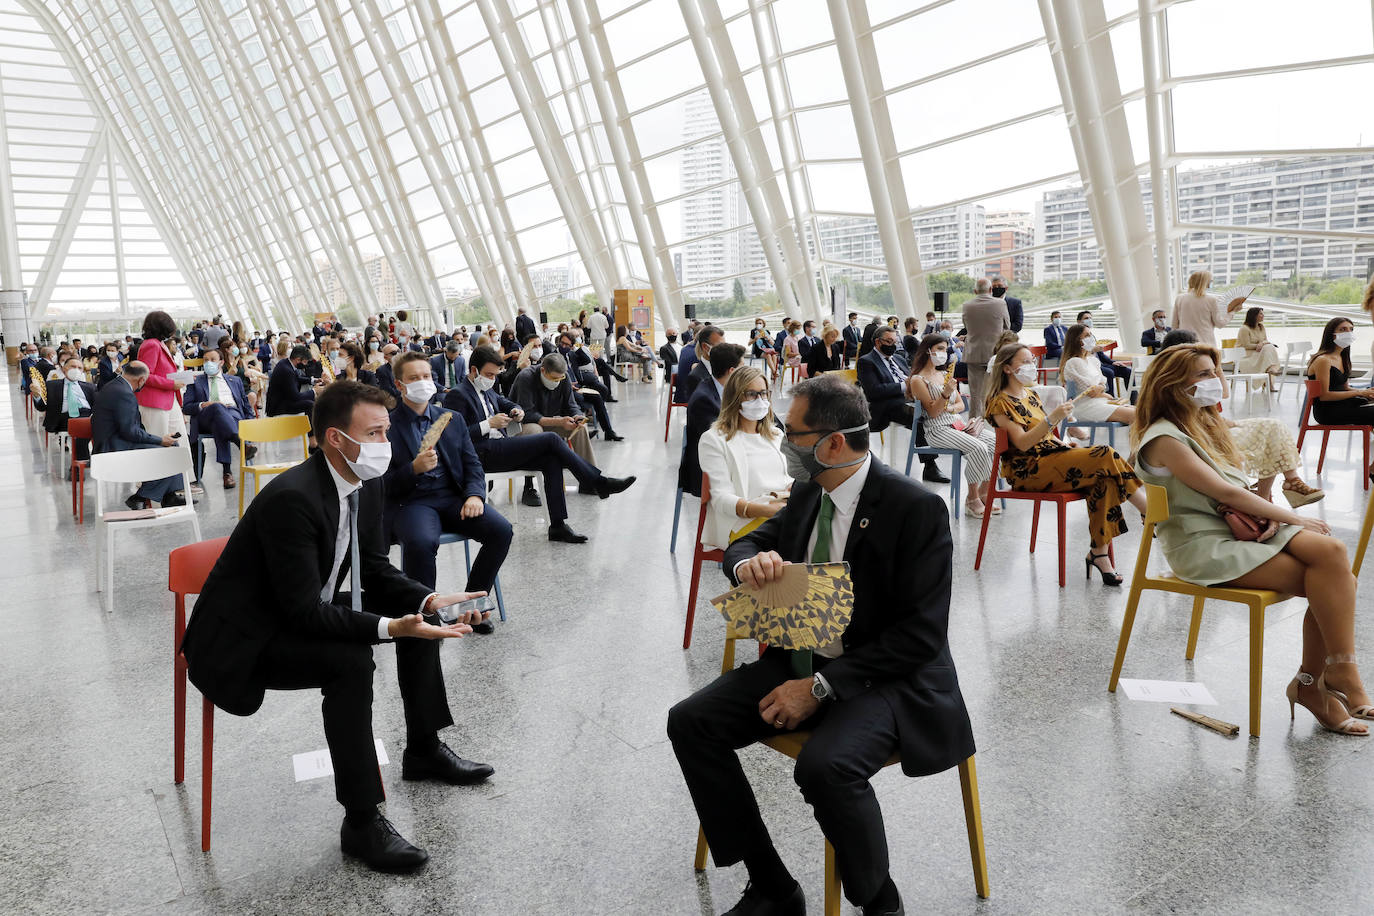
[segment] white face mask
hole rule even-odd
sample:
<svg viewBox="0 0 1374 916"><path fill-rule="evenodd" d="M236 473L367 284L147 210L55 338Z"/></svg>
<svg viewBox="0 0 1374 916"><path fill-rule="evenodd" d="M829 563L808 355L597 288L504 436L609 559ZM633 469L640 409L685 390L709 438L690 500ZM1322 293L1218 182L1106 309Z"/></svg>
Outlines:
<svg viewBox="0 0 1374 916"><path fill-rule="evenodd" d="M427 404L436 391L436 387L430 379L420 379L409 383L404 383L404 399L417 406Z"/></svg>
<svg viewBox="0 0 1374 916"><path fill-rule="evenodd" d="M1197 382L1195 390L1190 396L1194 403L1202 407L1210 407L1219 404L1222 399L1223 387L1220 378L1210 377Z"/></svg>
<svg viewBox="0 0 1374 916"><path fill-rule="evenodd" d="M1032 385L1036 381L1037 375L1037 368L1033 362L1028 362L1021 365L1014 373L1015 378L1024 385Z"/></svg>
<svg viewBox="0 0 1374 916"><path fill-rule="evenodd" d="M1096 341L1094 337L1090 335L1085 335L1080 339L1085 353L1090 353L1096 348Z"/></svg>
<svg viewBox="0 0 1374 916"><path fill-rule="evenodd" d="M551 391L559 387L563 380L562 378L554 379L550 379L542 373L540 373L540 378L541 382L545 388Z"/></svg>
<svg viewBox="0 0 1374 916"><path fill-rule="evenodd" d="M494 379L485 377L479 373L473 377L472 381L475 388L478 392L485 392L491 389L495 383Z"/></svg>
<svg viewBox="0 0 1374 916"><path fill-rule="evenodd" d="M1355 341L1355 333L1352 331L1339 333L1334 336L1334 340L1337 346L1343 349L1352 345Z"/></svg>
<svg viewBox="0 0 1374 916"><path fill-rule="evenodd" d="M770 401L766 399L757 399L744 402L740 408L741 415L746 419L753 421L758 421L762 420L767 416L770 409Z"/></svg>
<svg viewBox="0 0 1374 916"><path fill-rule="evenodd" d="M1154 326L1162 331L1166 326L1165 318L1161 317L1154 319Z"/></svg>
<svg viewBox="0 0 1374 916"><path fill-rule="evenodd" d="M383 476L390 464L392 453L390 441L367 443L360 443L339 428L340 435L359 446L359 454L356 460L344 458L351 471L363 482Z"/></svg>
<svg viewBox="0 0 1374 916"><path fill-rule="evenodd" d="M542 358L543 354L543 349L540 347L536 347L531 350L529 354L531 361L536 361Z"/></svg>
<svg viewBox="0 0 1374 916"><path fill-rule="evenodd" d="M85 376L81 369L73 368L66 371L65 377L70 381L75 383L84 381Z"/></svg>
<svg viewBox="0 0 1374 916"><path fill-rule="evenodd" d="M944 366L948 360L948 354L947 350L930 350L931 363L937 367Z"/></svg>

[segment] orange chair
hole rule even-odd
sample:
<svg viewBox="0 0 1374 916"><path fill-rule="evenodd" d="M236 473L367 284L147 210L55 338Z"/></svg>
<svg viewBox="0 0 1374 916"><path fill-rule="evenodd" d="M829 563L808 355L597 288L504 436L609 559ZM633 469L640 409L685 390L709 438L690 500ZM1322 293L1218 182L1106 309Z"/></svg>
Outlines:
<svg viewBox="0 0 1374 916"><path fill-rule="evenodd" d="M704 473L702 479L699 518L694 545L694 553L684 633L683 649L690 647L702 565L706 562L723 562L725 552L720 549L708 549L703 546L701 539L710 498L709 479Z"/></svg>
<svg viewBox="0 0 1374 916"><path fill-rule="evenodd" d="M1370 465L1371 427L1362 425L1334 425L1311 423L1312 405L1321 392L1321 382L1314 379L1307 379L1306 384L1307 396L1304 403L1296 446L1301 453L1307 431L1321 431L1322 441L1317 468L1317 475L1321 474L1330 434L1333 431L1342 431L1357 432L1362 434L1364 468L1360 475L1365 490L1370 489L1370 481L1367 470Z"/></svg>
<svg viewBox="0 0 1374 916"><path fill-rule="evenodd" d="M78 516L78 524L84 524L84 485L87 471L90 463L89 459L77 459L76 442L80 440L90 443L92 436L91 426L92 422L90 418L70 418L68 422L68 434L71 440L71 461L70 470L72 494L72 507L73 515Z"/></svg>
<svg viewBox="0 0 1374 916"><path fill-rule="evenodd" d="M1033 492L999 488L1000 478L999 472L1001 457L1010 447L1007 432L999 427L996 431L997 441L992 464L994 470L993 489L989 496L989 505L996 499L1018 499L1032 501L1034 508L1029 547L1031 554L1035 552L1040 510L1043 503L1053 503L1057 510L1058 557L1059 584L1062 589L1066 583L1066 508L1069 503L1084 500L1083 494L1076 492ZM984 512L975 564L975 571L980 568L992 512ZM1109 545L1109 555L1115 555Z"/></svg>
<svg viewBox="0 0 1374 916"><path fill-rule="evenodd" d="M197 542L172 550L169 555L169 589L175 596L174 641L174 784L181 785L184 779L187 673L187 664L180 647L186 628L185 597L189 594L199 594L228 540L227 536L216 539ZM214 704L202 696L202 851L210 851L213 748L213 724Z"/></svg>
<svg viewBox="0 0 1374 916"><path fill-rule="evenodd" d="M687 404L686 400L680 401L675 400L678 394L677 377L677 370L674 368L671 374L668 389L669 387L668 403L665 416L665 434L664 441L667 442L669 438L672 410L676 407L686 408Z"/></svg>
<svg viewBox="0 0 1374 916"><path fill-rule="evenodd" d="M1030 346L1029 349L1036 361L1037 375L1040 384L1052 384L1047 380L1059 372L1059 366L1048 367L1044 367L1044 362L1047 352L1047 347L1043 345L1038 346Z"/></svg>

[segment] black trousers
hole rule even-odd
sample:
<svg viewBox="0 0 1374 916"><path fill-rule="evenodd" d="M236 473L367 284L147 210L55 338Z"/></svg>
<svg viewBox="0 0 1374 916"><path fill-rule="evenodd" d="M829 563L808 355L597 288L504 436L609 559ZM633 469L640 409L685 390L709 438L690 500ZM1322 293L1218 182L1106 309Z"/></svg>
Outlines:
<svg viewBox="0 0 1374 916"><path fill-rule="evenodd" d="M546 432L538 434L499 438L493 436L481 440L476 447L481 464L486 471L500 473L520 470L537 471L543 475L546 505L551 522L563 521L568 518L563 482L563 472L565 468L572 472L582 487L593 487L602 475L598 469L574 453L564 438L556 433Z"/></svg>
<svg viewBox="0 0 1374 916"><path fill-rule="evenodd" d="M607 434L614 432L609 415L608 410L600 393L584 393L579 391L574 393L578 404L584 412L589 408L594 412L599 428Z"/></svg>
<svg viewBox="0 0 1374 916"><path fill-rule="evenodd" d="M283 631L263 648L256 675L268 689L287 690L320 688L323 692L322 711L325 736L334 769L337 800L348 810L359 810L384 801L372 729L373 674L375 666L370 644L312 639ZM440 640L402 639L396 641L397 670L406 723L408 745L426 744L441 729L452 724L439 657ZM349 596L345 593L338 600L346 606Z"/></svg>
<svg viewBox="0 0 1374 916"><path fill-rule="evenodd" d="M450 491L437 491L415 497L397 512L393 534L402 547L402 570L406 575L431 588L436 588L436 554L441 534L448 532L459 534L482 545L466 581L465 591L491 591L494 580L508 552L512 536L512 524L488 505L482 514L472 519L462 519L461 514L464 496Z"/></svg>
<svg viewBox="0 0 1374 916"><path fill-rule="evenodd" d="M898 424L911 429L914 409L911 405L894 401L879 406L870 404L872 412L870 427L874 432L886 429L889 424ZM937 456L928 454L917 456L921 462L929 467L939 467L936 463ZM917 446L926 446L923 424L917 424L916 428Z"/></svg>
<svg viewBox="0 0 1374 916"><path fill-rule="evenodd" d="M761 719L757 703L775 687L794 676L785 651L773 648L759 660L726 673L670 710L667 730L717 867L732 865L772 845L736 751L780 730ZM881 811L869 779L884 766L898 747L897 723L888 700L877 690L854 698L823 704L819 712L799 727L814 731L795 764L794 778L835 852L846 897L858 906L871 902L889 873L888 851ZM817 670L823 671L826 660L816 657Z"/></svg>

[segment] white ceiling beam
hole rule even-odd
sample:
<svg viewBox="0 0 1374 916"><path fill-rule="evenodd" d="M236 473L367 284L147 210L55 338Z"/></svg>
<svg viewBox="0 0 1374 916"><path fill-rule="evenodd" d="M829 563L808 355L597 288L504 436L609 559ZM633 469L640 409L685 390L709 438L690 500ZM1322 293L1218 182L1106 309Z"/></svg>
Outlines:
<svg viewBox="0 0 1374 916"><path fill-rule="evenodd" d="M102 163L106 158L109 150L105 128L101 128L91 133L87 148L81 159L72 185L63 201L62 215L39 268L29 300L30 317L39 320L45 313L57 280L95 183ZM121 283L121 310L127 299ZM117 204L117 199L111 195L112 213Z"/></svg>

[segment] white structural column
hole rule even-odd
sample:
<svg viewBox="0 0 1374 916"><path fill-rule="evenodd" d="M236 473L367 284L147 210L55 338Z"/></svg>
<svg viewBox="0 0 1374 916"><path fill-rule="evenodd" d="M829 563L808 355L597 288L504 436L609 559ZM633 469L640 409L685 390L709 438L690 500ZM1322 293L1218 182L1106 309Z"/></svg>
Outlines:
<svg viewBox="0 0 1374 916"><path fill-rule="evenodd" d="M782 306L788 318L819 318L814 279L806 277L803 258L775 177L775 171L761 136L761 129L716 0L679 0L689 35L698 59L753 223L756 230Z"/></svg>
<svg viewBox="0 0 1374 916"><path fill-rule="evenodd" d="M636 140L630 126L623 91L595 0L566 0L615 164L655 300L660 320L664 327L678 326L683 303L657 209L650 204L653 197Z"/></svg>
<svg viewBox="0 0 1374 916"><path fill-rule="evenodd" d="M125 257L121 214L119 203L117 168L113 148L109 140L109 131L105 131L103 154L105 158L107 185L110 205L113 251L115 261L120 314L127 316L130 314L130 305L127 272L127 262Z"/></svg>
<svg viewBox="0 0 1374 916"><path fill-rule="evenodd" d="M1155 9L1154 0L1138 0L1138 24L1141 36L1146 118L1150 158L1151 200L1155 246L1156 299L1154 307L1168 311L1179 281L1176 271L1180 268L1171 257L1171 227L1174 220L1173 197L1177 193L1171 181L1166 181L1166 161L1168 157L1165 94L1161 87L1163 79L1163 47L1167 40L1162 15Z"/></svg>
<svg viewBox="0 0 1374 916"><path fill-rule="evenodd" d="M1151 277L1154 268L1149 235L1105 17L1101 0L1039 0L1049 48L1064 104L1091 215L1102 254L1105 274L1122 337L1128 341L1138 338L1143 325L1142 287L1157 288Z"/></svg>
<svg viewBox="0 0 1374 916"><path fill-rule="evenodd" d="M865 0L826 0L836 38L836 47L845 81L878 231L884 253L895 313L902 317L924 313L928 299L926 282L921 270L915 234L888 110L870 27Z"/></svg>
<svg viewBox="0 0 1374 916"><path fill-rule="evenodd" d="M522 116L532 138L576 248L599 300L609 311L612 306L612 279L614 272L608 243L594 215L565 145L526 44L505 0L476 0Z"/></svg>
<svg viewBox="0 0 1374 916"><path fill-rule="evenodd" d="M461 195L462 183L448 168L430 119L425 113L375 0L364 0L361 4L355 5L367 40L400 113L433 190L440 202L449 227L485 299L494 277L493 265L485 240L469 212L469 202Z"/></svg>
<svg viewBox="0 0 1374 916"><path fill-rule="evenodd" d="M3 82L0 78L0 290L22 291L23 285L18 240L18 227L9 154L9 137L3 102Z"/></svg>

